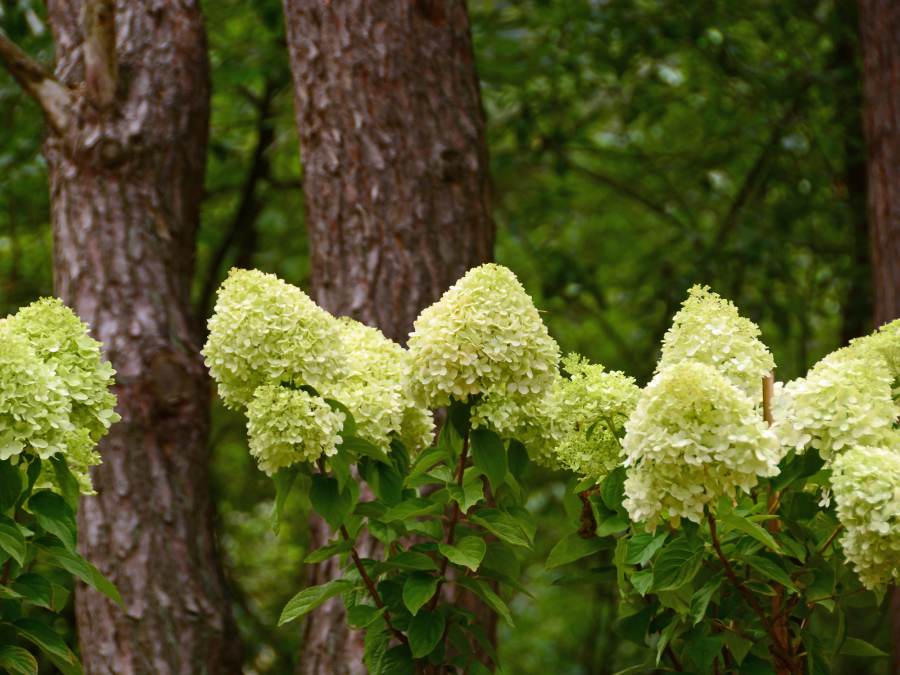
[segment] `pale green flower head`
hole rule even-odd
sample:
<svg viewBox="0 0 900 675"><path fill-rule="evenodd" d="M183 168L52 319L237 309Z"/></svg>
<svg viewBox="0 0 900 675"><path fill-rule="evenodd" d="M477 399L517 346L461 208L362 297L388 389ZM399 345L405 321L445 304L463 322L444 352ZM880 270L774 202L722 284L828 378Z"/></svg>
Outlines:
<svg viewBox="0 0 900 675"><path fill-rule="evenodd" d="M321 457L334 456L342 440L340 435L345 419L344 413L333 410L325 400L302 390L275 385L263 385L256 390L246 409L250 454L256 458L260 469L271 477L281 469L303 462L313 463Z"/></svg>
<svg viewBox="0 0 900 675"><path fill-rule="evenodd" d="M203 351L209 371L218 384L218 392L226 406L237 410L248 404L256 388L261 385L288 382L298 386L309 385L322 392L346 372L338 327L332 316L315 304L304 292L272 275L253 270L233 269L219 290L214 313L209 322L209 336Z"/></svg>
<svg viewBox="0 0 900 675"><path fill-rule="evenodd" d="M487 398L517 396L526 399L543 395L549 389L557 370L559 352L531 299L513 273L507 268L494 264L485 264L469 271L446 292L439 301L424 310L416 320L409 342L413 379L413 393L425 407L434 408L449 405L451 398L462 401L479 394Z"/></svg>
<svg viewBox="0 0 900 675"><path fill-rule="evenodd" d="M76 429L71 421L71 402L63 382L56 374L54 366L40 359L30 341L15 328L11 319L0 320L0 461L29 452L45 459L65 451L67 435Z"/></svg>
<svg viewBox="0 0 900 675"><path fill-rule="evenodd" d="M557 414L551 389L541 396L512 394L504 396L499 395L483 397L471 410L471 421L473 428L487 428L494 431L503 438L519 440L526 448L532 460L547 468L558 469L560 464L554 451L560 440L556 420ZM557 371L555 379L560 378Z"/></svg>
<svg viewBox="0 0 900 675"><path fill-rule="evenodd" d="M81 493L87 495L96 494L91 481L89 470L91 466L99 465L102 461L99 453L96 449L96 442L87 428L79 428L65 435L65 462L70 472L76 480ZM58 482L54 468L51 463L42 463L41 472L37 483L38 487L47 488L60 492L61 488Z"/></svg>
<svg viewBox="0 0 900 675"><path fill-rule="evenodd" d="M623 460L622 446L619 439L625 423L636 407L640 394L640 389L632 378L617 371L606 371L602 365L592 364L578 354L568 354L563 361L563 367L571 377L558 379L553 392L557 413L556 421L562 437L555 451L561 465L582 476L594 478L599 482Z"/></svg>
<svg viewBox="0 0 900 675"><path fill-rule="evenodd" d="M775 367L774 359L768 349L759 339L760 331L757 325L748 319L740 316L736 306L704 286L696 285L690 289L688 297L673 319L673 324L666 333L663 341L661 358L657 366L657 373L671 365L690 359L715 367L754 401L759 401L761 396L762 378L769 374Z"/></svg>
<svg viewBox="0 0 900 675"><path fill-rule="evenodd" d="M759 478L777 475L782 452L775 434L767 427L753 401L714 367L697 361L684 361L672 365L658 373L642 392L634 412L627 422L623 446L626 457L625 506L632 520L655 526L659 520L686 518L695 522L702 521L705 507L714 508L722 496L733 498L738 490L750 491L757 483Z"/></svg>
<svg viewBox="0 0 900 675"><path fill-rule="evenodd" d="M9 319L12 329L27 337L39 359L52 366L71 402L71 421L78 429L86 429L94 443L106 434L110 426L121 418L115 411L116 397L110 390L114 383L115 372L109 362L103 359L99 342L90 337L87 326L60 299L44 298L22 309Z"/></svg>
<svg viewBox="0 0 900 675"><path fill-rule="evenodd" d="M900 318L882 326L870 335L851 341L851 349L856 349L877 352L885 361L892 378L895 382L900 379Z"/></svg>
<svg viewBox="0 0 900 675"><path fill-rule="evenodd" d="M433 436L433 419L428 410L415 404L407 394L409 370L408 355L404 348L383 336L381 331L349 318L336 319L341 339L347 351L348 373L326 393L350 409L357 426L357 434L388 453L392 436L398 436L412 453L430 444Z"/></svg>
<svg viewBox="0 0 900 675"><path fill-rule="evenodd" d="M816 448L824 459L829 460L846 449L858 446L883 446L891 434L897 413L891 390L892 378L886 363L877 351L851 347L835 351L818 362L805 377L789 382L776 392L774 410L776 423L774 427L784 446L802 451L810 447Z"/></svg>
<svg viewBox="0 0 900 675"><path fill-rule="evenodd" d="M863 585L870 589L883 589L887 584L900 581L900 447L895 434L893 445L886 447L855 446L834 459L831 481L839 520L845 528L841 541L845 556L853 564Z"/></svg>

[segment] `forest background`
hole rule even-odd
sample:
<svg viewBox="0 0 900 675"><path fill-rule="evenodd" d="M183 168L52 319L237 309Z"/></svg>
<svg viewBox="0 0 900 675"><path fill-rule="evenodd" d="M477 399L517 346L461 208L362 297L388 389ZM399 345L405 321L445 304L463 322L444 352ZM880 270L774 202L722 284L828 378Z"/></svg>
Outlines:
<svg viewBox="0 0 900 675"><path fill-rule="evenodd" d="M653 370L657 346L687 288L701 282L736 302L760 327L777 360L779 380L801 376L819 357L872 329L874 313L863 112L863 62L856 4L837 0L767 0L615 1L472 0L469 19L485 117L496 232L494 257L519 275L564 351L574 351L646 382ZM204 5L212 78L211 123L191 303L198 326L210 314L215 290L231 266L257 267L306 288L310 281L310 256L292 86L282 4L274 0L218 0ZM309 537L307 505L297 498L279 536L269 528L274 489L248 455L242 419L214 405L209 443L216 531L241 638L245 672L289 673L303 654L303 639L296 626L275 627L282 605L306 581L302 563ZM514 598L515 629L503 628L497 644L507 673L613 673L641 660L615 633L615 572L605 568L574 580L542 566L550 546L571 529L573 505L562 500L567 476L534 471L528 486L543 542L523 570L524 583L535 596ZM53 295L53 241L41 110L12 78L0 73L0 317L41 295ZM41 63L54 63L46 7L35 0L0 0L0 28ZM888 601L878 614L849 617L875 645L890 650ZM888 672L888 662L847 659L841 672ZM66 631L74 643L74 613Z"/></svg>

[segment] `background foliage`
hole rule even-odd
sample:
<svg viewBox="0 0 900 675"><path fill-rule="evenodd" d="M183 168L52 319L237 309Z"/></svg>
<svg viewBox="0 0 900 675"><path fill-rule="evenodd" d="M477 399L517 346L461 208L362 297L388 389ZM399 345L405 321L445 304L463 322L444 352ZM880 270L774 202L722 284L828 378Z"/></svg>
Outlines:
<svg viewBox="0 0 900 675"><path fill-rule="evenodd" d="M793 378L847 338L869 331L870 304L857 26L853 5L835 0L747 1L472 0L470 7L477 62L488 119L498 233L497 259L519 274L564 351L573 350L646 381L656 360L655 348L684 293L695 282L708 283L759 323L777 359L779 379ZM205 3L214 79L212 135L195 289L198 320L208 315L211 293L231 265L256 266L304 286L308 273L299 166L280 1L221 0ZM289 673L301 639L294 624L274 629L281 606L303 581L301 564L308 504L295 494L279 538L269 528L273 488L248 455L240 418L216 409L212 462L223 543L247 650L248 672ZM609 673L643 661L643 654L615 635L614 569L598 565L595 584L585 585L542 567L550 547L576 523L580 507L560 477L531 470L529 507L539 513L539 548L523 572L536 598L516 597L512 604L518 628L501 634L501 656L509 673ZM35 106L4 73L0 79L0 172L0 316L52 290L46 174L40 151L42 121ZM45 63L52 57L41 4L33 0L0 0L2 29ZM887 648L886 614L849 617L881 647ZM888 665L868 660L866 673Z"/></svg>

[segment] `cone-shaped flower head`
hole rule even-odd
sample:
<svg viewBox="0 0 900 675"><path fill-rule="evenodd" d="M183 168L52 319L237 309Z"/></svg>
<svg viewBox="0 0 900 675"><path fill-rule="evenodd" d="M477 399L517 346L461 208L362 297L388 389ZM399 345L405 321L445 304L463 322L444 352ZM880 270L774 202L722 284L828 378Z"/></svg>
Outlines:
<svg viewBox="0 0 900 675"><path fill-rule="evenodd" d="M411 452L431 444L433 433L433 421L430 411L415 404L407 394L409 370L408 355L404 348L383 336L380 330L368 326L349 318L341 318L337 320L342 341L347 350L348 374L329 390L328 396L337 400L350 410L357 425L357 435L388 452L392 434L397 434Z"/></svg>
<svg viewBox="0 0 900 675"><path fill-rule="evenodd" d="M346 371L338 327L332 316L320 308L302 291L272 275L253 270L233 269L219 290L214 314L209 321L209 337L203 351L210 373L218 384L219 395L228 407L238 409L248 404L256 388L261 385L289 382L295 385L310 385L318 391L324 391Z"/></svg>
<svg viewBox="0 0 900 675"><path fill-rule="evenodd" d="M690 359L715 367L754 401L758 401L761 395L761 380L775 368L774 360L768 349L759 339L760 331L757 325L748 319L740 316L735 305L703 286L696 285L690 289L688 297L673 319L673 324L664 337L661 357L657 367L657 373L671 365Z"/></svg>
<svg viewBox="0 0 900 675"><path fill-rule="evenodd" d="M302 390L275 385L264 385L257 388L247 407L247 425L250 452L257 460L260 469L271 477L280 469L302 462L314 462L321 456L331 456L336 454L345 417L343 413L333 410L325 400Z"/></svg>
<svg viewBox="0 0 900 675"><path fill-rule="evenodd" d="M752 400L714 367L695 361L683 361L659 372L642 392L635 411L628 420L623 445L626 456L625 506L633 521L644 521L653 526L662 518L685 518L699 523L703 517L705 505L714 507L722 496L733 497L738 489L748 491L757 484L758 477L776 475L781 454L777 439L762 419Z"/></svg>
<svg viewBox="0 0 900 675"><path fill-rule="evenodd" d="M451 397L463 401L474 395L482 395L485 406L481 414L473 410L473 422L496 426L515 427L519 420L511 419L523 414L524 406L547 392L557 374L559 351L530 298L513 273L506 268L495 264L486 264L469 271L446 292L439 301L423 311L416 321L409 340L413 394L425 407L434 408L449 404ZM507 417L494 418L501 410Z"/></svg>
<svg viewBox="0 0 900 675"><path fill-rule="evenodd" d="M71 404L62 381L57 377L53 366L41 360L29 340L15 329L12 320L0 320L0 461L30 451L43 459L65 450L67 434L76 429L70 420Z"/></svg>
<svg viewBox="0 0 900 675"><path fill-rule="evenodd" d="M619 440L627 420L636 407L641 392L634 379L616 371L606 371L602 365L590 363L576 354L569 354L562 363L570 378L561 378L553 388L557 414L556 421L561 437L555 452L561 465L582 476L595 478L599 482L623 460L622 446Z"/></svg>
<svg viewBox="0 0 900 675"><path fill-rule="evenodd" d="M864 586L870 589L882 588L889 583L900 581L900 444L895 441L891 447L856 446L835 457L831 479L838 517L845 529L841 541L845 556L854 566Z"/></svg>
<svg viewBox="0 0 900 675"><path fill-rule="evenodd" d="M876 352L882 357L887 365L888 371L894 383L895 387L900 385L900 350L900 318L884 325L870 335L851 341L851 349Z"/></svg>
<svg viewBox="0 0 900 675"><path fill-rule="evenodd" d="M791 381L775 394L775 429L785 447L802 451L809 447L817 448L824 459L828 460L845 449L860 446L883 447L891 433L897 411L891 396L891 375L886 362L877 351L850 346L831 353L811 368L806 377Z"/></svg>
<svg viewBox="0 0 900 675"><path fill-rule="evenodd" d="M117 398L109 389L114 383L115 372L109 362L103 359L99 342L90 337L87 326L57 298L44 298L22 309L10 319L13 329L26 337L30 342L39 358L52 366L71 402L71 421L76 427L86 429L95 443L104 436L112 423L120 419L114 410Z"/></svg>

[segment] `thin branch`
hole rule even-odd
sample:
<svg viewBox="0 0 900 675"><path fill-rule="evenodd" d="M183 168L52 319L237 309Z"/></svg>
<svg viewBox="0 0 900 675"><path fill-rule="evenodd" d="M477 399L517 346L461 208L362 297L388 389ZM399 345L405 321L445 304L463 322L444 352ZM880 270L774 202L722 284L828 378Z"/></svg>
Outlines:
<svg viewBox="0 0 900 675"><path fill-rule="evenodd" d="M24 91L36 100L43 110L49 123L57 133L63 133L69 126L76 95L70 89L62 84L42 65L30 57L4 34L0 31L0 61Z"/></svg>
<svg viewBox="0 0 900 675"><path fill-rule="evenodd" d="M105 109L112 105L115 100L118 80L118 70L116 52L115 0L84 0L81 18L84 41L82 47L85 70L85 85L88 99L99 109Z"/></svg>

